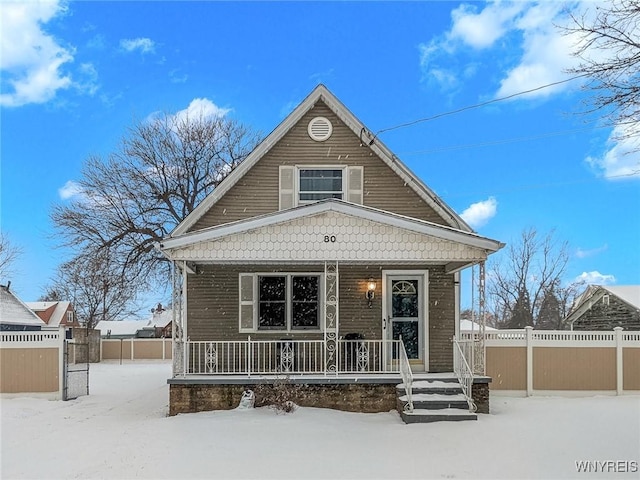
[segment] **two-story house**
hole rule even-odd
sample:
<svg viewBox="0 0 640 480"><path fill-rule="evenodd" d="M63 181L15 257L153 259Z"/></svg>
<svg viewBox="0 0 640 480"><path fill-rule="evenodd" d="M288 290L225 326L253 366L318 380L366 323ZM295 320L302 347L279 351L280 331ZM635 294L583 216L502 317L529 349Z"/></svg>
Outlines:
<svg viewBox="0 0 640 480"><path fill-rule="evenodd" d="M459 325L460 271L482 262L504 244L478 235L416 176L325 87L320 84L159 246L175 267L174 373L170 383L170 413L235 407L245 387L286 375L287 381L305 386L304 404L360 411L386 411L396 406L396 384L427 376L450 379L454 370L454 339Z"/></svg>

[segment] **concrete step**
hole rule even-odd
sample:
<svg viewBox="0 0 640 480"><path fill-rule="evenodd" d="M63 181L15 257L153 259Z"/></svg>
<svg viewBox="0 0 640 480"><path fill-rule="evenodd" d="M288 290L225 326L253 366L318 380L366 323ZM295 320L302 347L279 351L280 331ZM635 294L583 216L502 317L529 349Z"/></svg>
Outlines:
<svg viewBox="0 0 640 480"><path fill-rule="evenodd" d="M443 381L440 380L436 381L419 381L412 384L412 394L430 393L437 394L456 395L462 393L462 389L457 380L453 381ZM405 390L404 384L400 384L396 386L397 395L402 395Z"/></svg>
<svg viewBox="0 0 640 480"><path fill-rule="evenodd" d="M414 423L429 423L441 421L454 421L477 420L477 414L469 412L470 411L456 408L438 409L418 409L414 408L413 412L400 412L401 417L405 423L409 424Z"/></svg>
<svg viewBox="0 0 640 480"><path fill-rule="evenodd" d="M444 409L451 408L468 409L468 404L466 398L462 393L452 394L430 393L412 393L412 398L414 409ZM398 395L398 410L402 411L407 401L407 395Z"/></svg>

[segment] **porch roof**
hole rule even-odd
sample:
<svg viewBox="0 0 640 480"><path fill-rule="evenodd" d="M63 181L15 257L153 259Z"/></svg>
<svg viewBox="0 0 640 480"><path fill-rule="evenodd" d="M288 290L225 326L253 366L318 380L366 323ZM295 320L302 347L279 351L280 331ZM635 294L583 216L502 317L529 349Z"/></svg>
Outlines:
<svg viewBox="0 0 640 480"><path fill-rule="evenodd" d="M158 247L171 259L205 263L238 262L344 261L361 262L389 262L447 264L451 271L485 259L490 254L503 247L502 243L482 236L453 228L335 199L329 199L320 202L192 232L164 240Z"/></svg>

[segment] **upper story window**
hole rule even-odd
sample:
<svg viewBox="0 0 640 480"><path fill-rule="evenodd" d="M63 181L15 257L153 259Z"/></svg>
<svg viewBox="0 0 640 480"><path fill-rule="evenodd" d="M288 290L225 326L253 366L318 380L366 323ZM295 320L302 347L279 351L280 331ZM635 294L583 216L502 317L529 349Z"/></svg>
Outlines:
<svg viewBox="0 0 640 480"><path fill-rule="evenodd" d="M337 169L333 168L305 168L298 170L299 175L298 204L303 204L317 201L329 198L343 199L345 190L344 179L344 168Z"/></svg>
<svg viewBox="0 0 640 480"><path fill-rule="evenodd" d="M364 188L364 166L324 165L280 165L279 170L279 211L327 199L338 199L357 204L363 204Z"/></svg>

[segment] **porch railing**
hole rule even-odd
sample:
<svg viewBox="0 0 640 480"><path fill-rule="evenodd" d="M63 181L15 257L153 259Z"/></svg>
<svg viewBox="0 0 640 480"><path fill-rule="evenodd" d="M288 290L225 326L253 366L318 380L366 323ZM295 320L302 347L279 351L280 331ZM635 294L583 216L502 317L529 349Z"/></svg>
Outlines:
<svg viewBox="0 0 640 480"><path fill-rule="evenodd" d="M326 369L324 340L249 340L243 341L187 341L186 346L186 375L277 375L328 374ZM406 357L402 342L398 340L338 340L337 351L337 372L352 374L366 373L370 374L391 373L401 373L406 362L409 374L408 360L403 361L402 354Z"/></svg>
<svg viewBox="0 0 640 480"><path fill-rule="evenodd" d="M474 375L471 363L474 356L474 340L463 341L453 338L454 350L453 348L454 371L457 377L467 401L470 411L474 412L478 409L472 398L472 392Z"/></svg>

